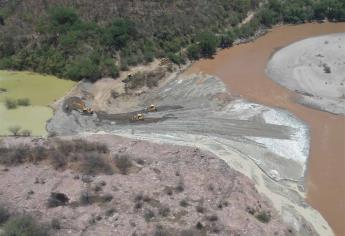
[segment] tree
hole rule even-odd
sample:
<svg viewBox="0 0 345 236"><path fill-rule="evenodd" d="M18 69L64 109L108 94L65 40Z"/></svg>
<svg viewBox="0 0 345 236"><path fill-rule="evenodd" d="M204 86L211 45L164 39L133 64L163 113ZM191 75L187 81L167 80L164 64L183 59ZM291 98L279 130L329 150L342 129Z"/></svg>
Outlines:
<svg viewBox="0 0 345 236"><path fill-rule="evenodd" d="M5 25L3 16L0 15L0 26L3 25L1 26Z"/></svg>
<svg viewBox="0 0 345 236"><path fill-rule="evenodd" d="M200 58L200 48L198 44L194 44L190 45L187 49L187 55L190 60L196 60Z"/></svg>
<svg viewBox="0 0 345 236"><path fill-rule="evenodd" d="M118 19L113 21L111 25L106 28L104 33L105 41L108 46L113 47L117 50L118 50L125 47L130 39L136 36L136 31L134 23L128 20L120 19Z"/></svg>
<svg viewBox="0 0 345 236"><path fill-rule="evenodd" d="M268 27L270 27L276 23L278 19L277 14L273 10L266 8L262 9L259 14L260 19L260 23Z"/></svg>
<svg viewBox="0 0 345 236"><path fill-rule="evenodd" d="M201 55L204 57L211 57L215 54L218 44L218 40L216 36L213 33L209 32L203 32L198 36L199 46L201 51Z"/></svg>
<svg viewBox="0 0 345 236"><path fill-rule="evenodd" d="M97 80L100 76L101 75L100 71L99 66L92 62L90 58L78 58L66 65L66 70L64 76L70 79L78 81L79 80L83 79L87 79L93 82Z"/></svg>
<svg viewBox="0 0 345 236"><path fill-rule="evenodd" d="M19 126L11 126L13 127L9 127L9 131L15 136L18 136L19 134L20 129L21 131L21 127Z"/></svg>
<svg viewBox="0 0 345 236"><path fill-rule="evenodd" d="M77 14L74 9L69 7L57 6L58 7L54 7L49 10L50 23L50 27L49 29L54 32L64 32L69 30L73 25L79 21L79 18Z"/></svg>
<svg viewBox="0 0 345 236"><path fill-rule="evenodd" d="M234 33L231 31L227 31L225 34L221 35L220 40L220 47L223 48L227 48L232 46L235 39Z"/></svg>

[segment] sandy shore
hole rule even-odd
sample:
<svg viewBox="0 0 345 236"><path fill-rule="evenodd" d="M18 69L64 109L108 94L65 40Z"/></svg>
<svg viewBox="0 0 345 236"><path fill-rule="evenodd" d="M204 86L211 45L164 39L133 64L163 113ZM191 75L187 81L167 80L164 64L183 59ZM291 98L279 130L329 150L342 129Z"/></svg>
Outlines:
<svg viewBox="0 0 345 236"><path fill-rule="evenodd" d="M236 46L232 48L220 51L213 60L202 60L195 63L187 73L191 73L202 72L216 75L224 81L232 94L240 95L252 101L274 107L280 107L289 110L295 114L309 125L311 130L311 146L309 162L309 166L307 174L308 192L308 200L315 208L319 210L331 225L337 235L345 235L345 227L342 220L345 219L345 174L343 170L345 163L345 145L344 141L345 137L345 118L343 117L305 107L299 104L295 103L296 94L280 86L268 78L265 71L267 63L272 55L276 50L299 40L320 35L340 32L344 32L345 28L345 23L331 24L333 23L318 24L314 23L295 26L282 26L274 28L271 32L252 43Z"/></svg>
<svg viewBox="0 0 345 236"><path fill-rule="evenodd" d="M306 105L322 110L337 114L345 114L345 56L345 33L334 34L306 39L292 44L280 50L274 54L268 64L267 73L271 79L285 87L300 94L299 102Z"/></svg>

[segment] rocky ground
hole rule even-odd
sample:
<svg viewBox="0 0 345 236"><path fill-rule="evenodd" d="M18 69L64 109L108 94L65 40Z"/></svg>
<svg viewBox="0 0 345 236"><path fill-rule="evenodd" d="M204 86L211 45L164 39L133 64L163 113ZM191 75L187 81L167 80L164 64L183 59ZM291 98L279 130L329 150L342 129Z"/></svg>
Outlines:
<svg viewBox="0 0 345 236"><path fill-rule="evenodd" d="M46 162L30 163L22 163L18 165L1 165L0 198L0 203L6 203L12 212L20 213L24 211L31 214L48 225L54 219L59 221L60 229L51 231L55 235L200 235L295 235L294 229L284 225L280 217L267 199L258 193L251 180L228 166L225 162L211 154L198 149L171 145L161 145L118 137L113 135L92 135L85 138L89 141L104 143L110 148L109 158L118 155L124 155L128 157L133 166L127 174L115 173L111 175L84 175L77 171L69 169L61 170L56 170ZM7 138L2 141L2 146L9 147L15 145L25 144L31 146L49 146L50 140L23 138ZM65 194L68 200L63 206L51 206L47 205L52 192ZM85 192L89 197L90 202L85 202ZM70 140L71 136L62 139Z"/></svg>
<svg viewBox="0 0 345 236"><path fill-rule="evenodd" d="M341 33L331 35L316 37L303 40L290 45L280 50L273 55L268 65L267 72L270 78L291 90L295 91L302 96L299 100L302 104L333 113L338 114L345 114L345 79L344 75L345 71L345 63L344 59L345 51L345 33Z"/></svg>

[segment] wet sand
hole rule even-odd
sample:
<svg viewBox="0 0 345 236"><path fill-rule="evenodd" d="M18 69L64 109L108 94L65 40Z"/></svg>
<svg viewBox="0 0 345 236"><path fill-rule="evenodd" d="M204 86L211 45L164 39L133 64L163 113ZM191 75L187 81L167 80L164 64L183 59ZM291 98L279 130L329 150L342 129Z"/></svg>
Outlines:
<svg viewBox="0 0 345 236"><path fill-rule="evenodd" d="M186 73L194 73L201 72L215 75L223 80L232 94L242 96L248 100L257 102L265 105L287 109L303 120L310 126L311 134L311 148L306 179L307 183L307 200L313 207L320 211L338 236L345 235L345 163L345 117L316 110L306 107L295 102L297 94L282 87L268 78L265 71L270 56L277 50L294 42L310 37L339 32L345 32L345 23L326 23L320 24L315 23L295 26L283 26L275 27L271 32L252 43L244 44L220 51L212 60L201 60L195 63Z"/></svg>

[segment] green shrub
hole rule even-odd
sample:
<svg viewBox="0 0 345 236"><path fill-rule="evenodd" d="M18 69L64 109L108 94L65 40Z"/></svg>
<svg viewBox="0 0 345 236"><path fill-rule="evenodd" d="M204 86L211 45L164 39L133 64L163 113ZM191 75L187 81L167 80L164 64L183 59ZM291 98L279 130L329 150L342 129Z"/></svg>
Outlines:
<svg viewBox="0 0 345 236"><path fill-rule="evenodd" d="M60 6L57 6L53 7L49 10L50 26L49 30L55 32L63 32L67 31L75 24L79 21L79 18L77 14L73 8Z"/></svg>
<svg viewBox="0 0 345 236"><path fill-rule="evenodd" d="M17 102L15 100L8 98L6 98L5 101L5 105L7 109L16 109L17 107Z"/></svg>
<svg viewBox="0 0 345 236"><path fill-rule="evenodd" d="M259 220L259 221L263 223L267 223L270 222L271 218L271 214L269 212L263 211L261 212L260 212L254 216Z"/></svg>
<svg viewBox="0 0 345 236"><path fill-rule="evenodd" d="M234 33L231 31L227 31L227 32L221 35L220 38L220 45L218 45L222 48L227 48L232 46L235 39Z"/></svg>
<svg viewBox="0 0 345 236"><path fill-rule="evenodd" d="M158 213L160 215L164 217L167 217L168 216L170 212L170 208L166 206L163 206L159 208Z"/></svg>
<svg viewBox="0 0 345 236"><path fill-rule="evenodd" d="M175 64L179 65L184 64L185 64L185 61L181 54L169 53L168 52L168 56L169 60Z"/></svg>
<svg viewBox="0 0 345 236"><path fill-rule="evenodd" d="M200 46L199 48L198 44L194 44L190 45L187 49L187 55L190 60L196 60L200 58Z"/></svg>
<svg viewBox="0 0 345 236"><path fill-rule="evenodd" d="M61 228L61 224L59 220L60 219L54 218L53 218L51 222L51 228L56 230L60 230Z"/></svg>
<svg viewBox="0 0 345 236"><path fill-rule="evenodd" d="M128 20L122 19L115 19L109 26L104 29L104 40L109 47L114 48L118 50L125 47L131 39L135 37L137 32L134 23Z"/></svg>
<svg viewBox="0 0 345 236"><path fill-rule="evenodd" d="M8 211L5 207L1 206L0 207L0 225L2 225L4 223L9 219L10 215Z"/></svg>
<svg viewBox="0 0 345 236"><path fill-rule="evenodd" d="M217 47L219 44L217 37L212 33L210 32L202 32L204 33L200 33L197 37L198 42L199 40L199 46L201 51L201 55L204 57L211 57L215 54Z"/></svg>
<svg viewBox="0 0 345 236"><path fill-rule="evenodd" d="M259 12L258 16L260 19L261 24L266 25L264 26L270 27L278 22L278 18L277 13L272 10L273 9L264 8Z"/></svg>
<svg viewBox="0 0 345 236"><path fill-rule="evenodd" d="M33 217L25 215L21 215L23 216L18 216L14 217L7 221L3 228L3 233L0 235L5 236L49 236L47 228L39 224Z"/></svg>
<svg viewBox="0 0 345 236"><path fill-rule="evenodd" d="M64 76L70 79L75 80L77 81L82 79L86 79L93 82L100 78L101 74L101 72L99 66L94 63L89 59L91 58L78 58L73 61L69 64L67 64L66 69Z"/></svg>
<svg viewBox="0 0 345 236"><path fill-rule="evenodd" d="M25 130L27 129L23 130L20 132L21 137L22 136L27 137L31 136L32 132L29 130Z"/></svg>
<svg viewBox="0 0 345 236"><path fill-rule="evenodd" d="M26 98L21 98L23 99L18 99L17 101L17 105L22 106L29 106L31 104L30 99Z"/></svg>
<svg viewBox="0 0 345 236"><path fill-rule="evenodd" d="M153 211L149 209L145 209L144 214L144 218L146 222L149 222L153 217L154 219L155 215Z"/></svg>
<svg viewBox="0 0 345 236"><path fill-rule="evenodd" d="M187 200L184 199L180 201L180 206L185 207L187 207L189 205L187 201Z"/></svg>
<svg viewBox="0 0 345 236"><path fill-rule="evenodd" d="M101 62L101 66L100 64L101 69L101 73L102 77L110 77L115 78L119 76L119 70L117 66L116 66L114 61L110 58L107 58L102 61Z"/></svg>

